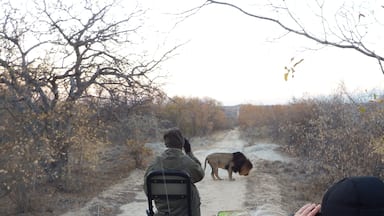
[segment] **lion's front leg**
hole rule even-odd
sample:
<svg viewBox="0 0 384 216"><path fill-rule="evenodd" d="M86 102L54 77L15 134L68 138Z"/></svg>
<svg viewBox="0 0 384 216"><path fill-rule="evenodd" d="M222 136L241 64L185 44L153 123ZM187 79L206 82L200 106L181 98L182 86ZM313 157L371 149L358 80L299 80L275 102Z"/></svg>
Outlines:
<svg viewBox="0 0 384 216"><path fill-rule="evenodd" d="M232 181L236 180L232 177L233 170L231 165L228 169L229 180Z"/></svg>

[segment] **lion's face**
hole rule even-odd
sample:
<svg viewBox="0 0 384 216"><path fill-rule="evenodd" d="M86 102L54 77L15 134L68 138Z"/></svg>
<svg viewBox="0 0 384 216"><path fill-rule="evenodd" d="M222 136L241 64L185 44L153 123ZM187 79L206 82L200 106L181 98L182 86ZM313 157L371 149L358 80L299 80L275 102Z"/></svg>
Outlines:
<svg viewBox="0 0 384 216"><path fill-rule="evenodd" d="M252 164L248 159L242 166L239 172L239 175L247 176L252 168L253 166Z"/></svg>

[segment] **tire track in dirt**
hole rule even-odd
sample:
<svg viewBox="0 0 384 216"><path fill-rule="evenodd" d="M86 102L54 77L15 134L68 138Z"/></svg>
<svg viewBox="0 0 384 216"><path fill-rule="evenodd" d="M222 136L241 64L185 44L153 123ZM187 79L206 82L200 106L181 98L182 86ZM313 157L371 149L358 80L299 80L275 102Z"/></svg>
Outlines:
<svg viewBox="0 0 384 216"><path fill-rule="evenodd" d="M249 177L248 184L247 188L248 188L246 207L251 214L257 216L285 216L289 214L283 209L284 204L282 197L282 190L281 192L282 185L280 184L275 176L262 171L257 172L259 167L260 167L259 163L256 163L255 172L251 173ZM262 161L259 162L262 163Z"/></svg>
<svg viewBox="0 0 384 216"><path fill-rule="evenodd" d="M246 191L247 181L245 177L234 174L235 181L229 181L227 171L219 168L219 176L224 180L218 181L214 181L211 176L211 169L209 165L206 166L204 179L200 182L196 184L199 190L202 204L201 205L201 214L204 216L213 216L222 210L240 210L245 208ZM205 147L194 152L195 156L204 164L205 157L211 153L216 152L232 152L239 151L244 152L245 142L239 139L239 132L236 130L232 130L227 133L214 142Z"/></svg>
<svg viewBox="0 0 384 216"><path fill-rule="evenodd" d="M128 213L122 215L145 215L145 210L147 202L146 196L143 192L143 188L142 183L143 182L144 170L135 169L131 172L129 176L120 183L114 185L91 200L87 204L81 208L76 210L70 211L60 216L83 216L106 215L111 216L115 215L119 215L123 211L124 213L125 209L120 209L128 203L127 209L126 213L132 211L132 214Z"/></svg>
<svg viewBox="0 0 384 216"><path fill-rule="evenodd" d="M288 214L284 197L283 190L286 186L281 184L280 177L286 174L284 170L288 163L292 162L293 159L284 156L277 151L278 145L265 143L257 143L246 148L245 152L249 152L249 156L255 167L248 177L247 188L246 208L253 216L286 216Z"/></svg>

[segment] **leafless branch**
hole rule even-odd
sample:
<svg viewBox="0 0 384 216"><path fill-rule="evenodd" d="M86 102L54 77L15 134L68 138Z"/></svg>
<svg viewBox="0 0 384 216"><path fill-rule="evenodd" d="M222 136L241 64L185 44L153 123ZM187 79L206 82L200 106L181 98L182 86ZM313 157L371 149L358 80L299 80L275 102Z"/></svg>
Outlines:
<svg viewBox="0 0 384 216"><path fill-rule="evenodd" d="M296 35L303 36L320 44L331 46L343 49L349 49L354 50L366 56L377 59L380 62L384 61L384 56L379 55L372 49L367 48L360 40L356 41L356 38L361 38L361 35L356 35L356 33L349 30L345 27L339 25L339 30L342 34L341 41L332 41L327 38L325 33L323 38L317 36L306 31L303 26L302 27L296 18L288 11L289 15L293 20L300 28L296 29L289 26L285 24L279 20L271 17L262 16L256 15L258 14L253 14L231 3L224 2L212 0L207 0L207 4L214 4L227 6L235 9L246 15L254 18L263 20L274 23L282 28L287 31L296 34ZM380 67L382 72L384 73L383 67ZM323 4L319 2L320 6ZM323 26L324 29L324 23Z"/></svg>

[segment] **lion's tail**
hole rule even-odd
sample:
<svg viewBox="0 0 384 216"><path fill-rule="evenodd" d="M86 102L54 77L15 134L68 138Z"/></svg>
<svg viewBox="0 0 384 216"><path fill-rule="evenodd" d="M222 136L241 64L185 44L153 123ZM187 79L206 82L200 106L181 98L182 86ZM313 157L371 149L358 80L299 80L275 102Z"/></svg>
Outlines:
<svg viewBox="0 0 384 216"><path fill-rule="evenodd" d="M208 158L205 159L204 167L204 171L205 171L207 162L208 160Z"/></svg>

